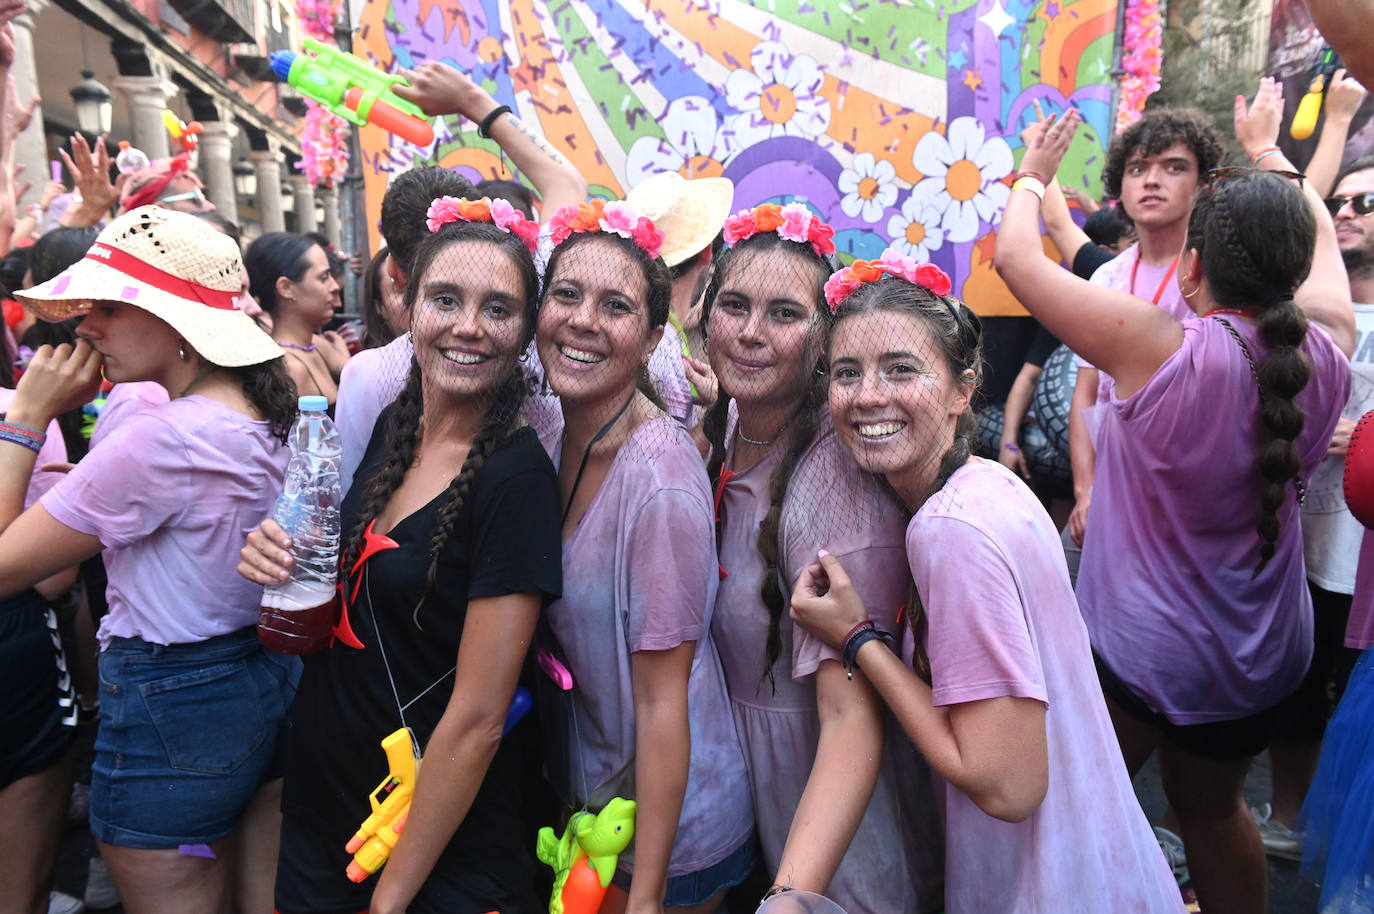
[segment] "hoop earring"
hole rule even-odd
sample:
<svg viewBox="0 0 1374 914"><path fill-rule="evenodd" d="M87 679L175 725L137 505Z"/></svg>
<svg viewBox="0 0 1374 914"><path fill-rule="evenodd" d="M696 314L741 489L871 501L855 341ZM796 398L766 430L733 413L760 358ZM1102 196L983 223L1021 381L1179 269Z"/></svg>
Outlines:
<svg viewBox="0 0 1374 914"><path fill-rule="evenodd" d="M1194 287L1191 291L1187 292L1180 290L1182 296L1186 299L1191 299L1195 295L1196 295L1200 288L1200 286Z"/></svg>

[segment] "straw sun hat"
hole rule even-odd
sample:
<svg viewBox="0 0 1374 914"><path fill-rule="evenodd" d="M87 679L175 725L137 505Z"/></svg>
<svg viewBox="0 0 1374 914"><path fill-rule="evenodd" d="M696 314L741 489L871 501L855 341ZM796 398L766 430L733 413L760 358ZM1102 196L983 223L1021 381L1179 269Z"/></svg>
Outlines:
<svg viewBox="0 0 1374 914"><path fill-rule="evenodd" d="M14 295L44 320L59 321L87 313L95 301L117 301L140 307L167 323L208 362L229 368L263 363L282 356L284 351L237 306L241 285L242 262L235 242L195 216L146 205L116 218L99 235L86 256L53 279Z"/></svg>
<svg viewBox="0 0 1374 914"><path fill-rule="evenodd" d="M660 254L669 267L676 266L710 245L723 226L732 209L734 190L733 182L723 177L688 180L676 172L661 172L642 181L629 192L625 200L640 215L648 217L666 235Z"/></svg>

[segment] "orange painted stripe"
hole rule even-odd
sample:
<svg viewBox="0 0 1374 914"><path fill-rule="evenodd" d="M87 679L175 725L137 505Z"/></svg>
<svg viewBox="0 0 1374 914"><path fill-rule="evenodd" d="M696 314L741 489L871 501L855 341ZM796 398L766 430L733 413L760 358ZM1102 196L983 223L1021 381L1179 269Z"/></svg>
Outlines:
<svg viewBox="0 0 1374 914"><path fill-rule="evenodd" d="M1066 97L1072 94L1078 84L1077 75L1080 59L1089 45L1115 28L1115 12L1106 11L1084 22L1072 32L1064 43L1058 67L1058 82L1060 90Z"/></svg>

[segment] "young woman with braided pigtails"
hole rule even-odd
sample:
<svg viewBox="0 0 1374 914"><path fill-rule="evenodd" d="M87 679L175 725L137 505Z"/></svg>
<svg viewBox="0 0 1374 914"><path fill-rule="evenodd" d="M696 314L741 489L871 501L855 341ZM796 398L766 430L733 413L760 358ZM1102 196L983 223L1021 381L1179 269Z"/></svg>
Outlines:
<svg viewBox="0 0 1374 914"><path fill-rule="evenodd" d="M556 748L546 767L569 810L601 811L613 797L636 801L634 839L622 855L601 912L715 911L728 888L743 881L754 867L753 820L744 765L728 706L720 661L708 632L718 573L707 476L690 433L664 411L649 381L647 366L668 317L672 279L659 254L664 234L624 202L593 202L556 211L549 225L555 247L546 270L536 347L549 384L559 398L565 426L555 449L563 520L563 596L546 610L551 649L561 656L573 680L561 712L540 715L552 729L545 743Z"/></svg>
<svg viewBox="0 0 1374 914"><path fill-rule="evenodd" d="M791 617L864 675L944 784L945 902L949 914L1006 914L1058 910L1067 898L1084 911L1182 912L1180 895L1120 764L1110 722L1094 674L1087 633L1077 610L1057 530L1029 488L1002 464L969 455L977 425L970 408L981 364L981 327L975 315L949 294L951 281L939 269L889 251L878 262L857 261L827 282L826 299L835 309L828 355L829 407L837 435L864 470L880 475L912 517L905 530L905 552L914 588L907 636L897 645L866 599L865 567L823 549L800 574L791 598Z"/></svg>
<svg viewBox="0 0 1374 914"><path fill-rule="evenodd" d="M999 233L996 265L1019 300L1053 333L1116 380L1108 416L1098 434L1094 495L1077 594L1127 767L1134 774L1158 748L1166 793L1178 817L1194 887L1204 911L1264 912L1267 892L1264 850L1241 791L1251 761L1269 742L1280 703L1301 684L1313 650L1313 612L1305 575L1299 511L1305 485L1325 453L1348 393L1355 319L1331 217L1274 144L1283 111L1278 85L1265 79L1252 106L1236 101L1236 134L1255 167L1214 171L1194 206L1178 268L1178 286L1197 316L1183 321L1125 295L1089 285L1058 269L1033 250L1040 184L1053 175L1079 122L1075 111L1045 128L1029 146Z"/></svg>
<svg viewBox="0 0 1374 914"><path fill-rule="evenodd" d="M419 245L405 295L414 350L411 372L400 398L381 415L341 511L344 535L341 562L345 612L355 638L307 658L288 734L282 847L277 876L277 907L284 914L303 912L523 912L535 909L532 851L521 820L521 740L502 738L503 726L542 606L560 593L556 477L537 436L519 418L524 389L519 360L534 334L539 284L531 256L538 229L501 201L469 201L443 197L428 209L429 237ZM389 774L380 741L401 727L408 727L422 760L401 839L377 877L352 870L346 844L370 813L368 796ZM270 520L249 538L239 572L268 583L285 577L287 540Z"/></svg>
<svg viewBox="0 0 1374 914"><path fill-rule="evenodd" d="M839 654L790 623L786 603L793 584L821 547L845 557L860 573L865 597L885 629L896 630L910 584L901 542L907 513L874 477L860 470L830 427L822 364L829 320L822 289L832 267L831 229L801 203L765 204L728 218L724 231L728 248L718 262L705 301L706 348L722 393L703 421L711 449L708 471L715 484L722 576L711 631L723 661L736 725L745 754L765 865L777 890L792 888L826 894L851 914L936 911L941 905L942 847L927 769L907 740L893 740L885 747L883 710L863 676L842 668Z"/></svg>

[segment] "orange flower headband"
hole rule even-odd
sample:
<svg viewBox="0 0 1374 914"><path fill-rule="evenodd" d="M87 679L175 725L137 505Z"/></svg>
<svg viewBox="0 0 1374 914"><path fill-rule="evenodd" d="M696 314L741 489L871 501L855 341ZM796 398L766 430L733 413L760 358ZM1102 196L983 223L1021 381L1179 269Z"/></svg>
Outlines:
<svg viewBox="0 0 1374 914"><path fill-rule="evenodd" d="M824 289L825 299L833 311L863 284L877 281L887 275L894 276L923 287L941 297L947 296L952 288L951 280L941 268L929 262L919 263L889 247L879 259L874 261L858 260L833 274L826 283Z"/></svg>
<svg viewBox="0 0 1374 914"><path fill-rule="evenodd" d="M438 231L443 225L457 221L474 222L489 222L499 229L520 239L532 255L536 251L540 226L522 215L506 200L485 198L473 200L444 196L434 200L428 209L426 223L431 232Z"/></svg>
<svg viewBox="0 0 1374 914"><path fill-rule="evenodd" d="M800 243L809 243L818 256L834 254L833 228L816 216L802 203L794 202L782 206L772 203L761 204L752 210L744 210L726 219L723 229L725 243L732 247L740 241L758 234L775 232L784 239Z"/></svg>
<svg viewBox="0 0 1374 914"><path fill-rule="evenodd" d="M648 217L639 216L629 204L623 201L608 202L600 199L593 199L584 204L563 206L556 211L549 222L552 240L555 245L561 244L574 233L586 233L603 232L630 239L651 259L659 257L665 236Z"/></svg>

